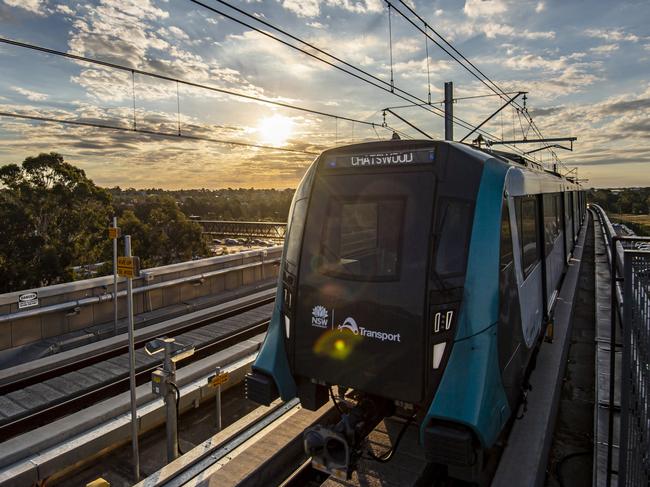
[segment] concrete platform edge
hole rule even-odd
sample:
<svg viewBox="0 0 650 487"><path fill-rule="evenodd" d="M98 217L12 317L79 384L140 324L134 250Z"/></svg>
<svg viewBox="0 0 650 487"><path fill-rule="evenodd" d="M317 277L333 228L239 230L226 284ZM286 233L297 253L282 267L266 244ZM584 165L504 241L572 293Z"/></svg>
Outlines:
<svg viewBox="0 0 650 487"><path fill-rule="evenodd" d="M504 451L492 483L492 487L532 486L543 486L546 475L546 468L558 410L562 382L565 372L571 333L572 318L583 251L588 225L583 225L558 297L554 315L554 328L555 334L553 343L543 343L538 354L536 367L531 374L530 382L533 387L528 396L528 411L521 420L515 420ZM589 213L587 218L591 220Z"/></svg>
<svg viewBox="0 0 650 487"><path fill-rule="evenodd" d="M44 479L118 442L128 441L130 434L129 391L99 403L69 417L61 419L30 432L0 444L0 486L27 486ZM182 396L181 411L196 400L210 397L206 387L202 387L195 382L212 371L217 364L227 369L248 357L248 368L263 341L264 333L178 370L177 377ZM152 395L150 382L137 387L139 430L141 434L161 424L164 419L163 401ZM244 376L246 371L242 369L242 374L231 374Z"/></svg>

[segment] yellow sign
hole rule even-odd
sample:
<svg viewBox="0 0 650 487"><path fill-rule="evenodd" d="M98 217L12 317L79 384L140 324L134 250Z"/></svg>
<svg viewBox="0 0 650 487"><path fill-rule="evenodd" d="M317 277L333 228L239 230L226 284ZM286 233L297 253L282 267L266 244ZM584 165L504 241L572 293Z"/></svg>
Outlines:
<svg viewBox="0 0 650 487"><path fill-rule="evenodd" d="M110 483L101 477L91 482L86 484L86 487L110 487Z"/></svg>
<svg viewBox="0 0 650 487"><path fill-rule="evenodd" d="M213 375L208 378L208 383L210 387L216 387L225 383L228 382L229 378L229 373L227 372L223 372L217 375Z"/></svg>
<svg viewBox="0 0 650 487"><path fill-rule="evenodd" d="M122 277L133 278L139 277L140 271L140 264L139 257L131 256L133 257L118 257L117 261L117 265L118 275Z"/></svg>
<svg viewBox="0 0 650 487"><path fill-rule="evenodd" d="M116 239L120 237L121 235L121 229L118 227L109 227L108 229L108 233L109 239Z"/></svg>

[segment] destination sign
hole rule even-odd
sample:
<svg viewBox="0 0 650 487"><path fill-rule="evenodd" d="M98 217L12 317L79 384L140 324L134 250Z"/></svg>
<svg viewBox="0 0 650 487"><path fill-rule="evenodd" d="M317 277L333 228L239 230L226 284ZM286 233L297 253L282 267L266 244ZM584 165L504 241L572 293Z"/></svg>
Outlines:
<svg viewBox="0 0 650 487"><path fill-rule="evenodd" d="M382 167L400 166L422 164L426 164L435 162L435 149L427 149L427 150L391 152L368 154L361 154L329 156L326 158L325 167L330 169L347 168Z"/></svg>

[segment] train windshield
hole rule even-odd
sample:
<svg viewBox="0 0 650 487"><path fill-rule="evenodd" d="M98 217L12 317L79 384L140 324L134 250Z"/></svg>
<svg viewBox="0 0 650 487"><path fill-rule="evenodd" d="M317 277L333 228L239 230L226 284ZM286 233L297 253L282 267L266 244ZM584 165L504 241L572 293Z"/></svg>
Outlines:
<svg viewBox="0 0 650 487"><path fill-rule="evenodd" d="M329 202L324 229L324 236L321 246L321 264L320 269L322 273L349 279L366 280L389 280L396 279L399 273L400 239L405 204L404 199L389 199L361 198L354 200L344 200L334 199Z"/></svg>

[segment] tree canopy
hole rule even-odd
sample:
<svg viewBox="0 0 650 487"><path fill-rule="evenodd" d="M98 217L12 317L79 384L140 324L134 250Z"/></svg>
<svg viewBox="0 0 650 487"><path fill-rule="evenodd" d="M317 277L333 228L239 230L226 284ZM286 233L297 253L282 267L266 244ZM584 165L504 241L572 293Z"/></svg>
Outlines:
<svg viewBox="0 0 650 487"><path fill-rule="evenodd" d="M87 178L83 170L65 162L59 153L42 154L26 158L21 165L11 164L0 167L0 181L5 187L0 193L0 245L0 293L72 280L72 266L97 262L106 258L109 247L105 234L112 208L110 195Z"/></svg>
<svg viewBox="0 0 650 487"><path fill-rule="evenodd" d="M143 267L159 266L211 255L201 232L201 226L188 217L195 214L207 219L285 221L293 191L242 189L165 191L160 189L141 190L97 187L84 171L66 162L60 154L53 152L27 158L20 164L0 166L0 293L66 282L84 275L75 273L74 268L104 263L98 270L99 275L112 273L112 245L107 236L107 228L113 216L117 216L123 235L132 235L132 254L140 256Z"/></svg>

